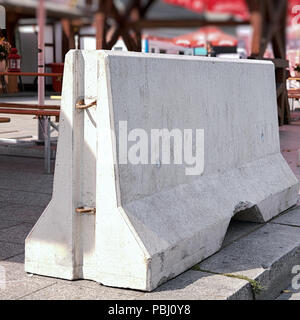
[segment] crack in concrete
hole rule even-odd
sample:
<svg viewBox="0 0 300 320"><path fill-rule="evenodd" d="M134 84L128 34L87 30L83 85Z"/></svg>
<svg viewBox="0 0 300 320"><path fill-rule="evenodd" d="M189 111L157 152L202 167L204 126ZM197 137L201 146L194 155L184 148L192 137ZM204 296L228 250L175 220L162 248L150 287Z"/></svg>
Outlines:
<svg viewBox="0 0 300 320"><path fill-rule="evenodd" d="M300 228L300 226L296 225L292 225L287 223L271 222L269 223L274 224L276 224L286 226L298 228Z"/></svg>
<svg viewBox="0 0 300 320"><path fill-rule="evenodd" d="M16 300L20 300L26 297L27 296L29 296L45 289L55 285L56 284L58 283L56 282L51 284L50 284L44 287L31 292L24 295L15 299Z"/></svg>

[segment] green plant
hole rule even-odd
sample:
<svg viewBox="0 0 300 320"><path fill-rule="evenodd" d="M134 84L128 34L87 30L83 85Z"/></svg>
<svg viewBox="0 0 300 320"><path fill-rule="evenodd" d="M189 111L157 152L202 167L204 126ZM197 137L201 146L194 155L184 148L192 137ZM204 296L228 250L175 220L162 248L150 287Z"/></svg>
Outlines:
<svg viewBox="0 0 300 320"><path fill-rule="evenodd" d="M299 72L300 72L300 64L296 64L294 67L294 71Z"/></svg>
<svg viewBox="0 0 300 320"><path fill-rule="evenodd" d="M10 43L4 40L6 39L2 38L0 40L0 61L7 60L9 54L11 49L11 45L9 44Z"/></svg>
<svg viewBox="0 0 300 320"><path fill-rule="evenodd" d="M253 289L254 294L258 294L265 289L261 284L259 281L255 280L243 275L226 273L219 273L201 269L199 265L197 264L191 268L191 270L215 274L218 275L227 276L225 277L235 278L247 281L251 285L252 291Z"/></svg>

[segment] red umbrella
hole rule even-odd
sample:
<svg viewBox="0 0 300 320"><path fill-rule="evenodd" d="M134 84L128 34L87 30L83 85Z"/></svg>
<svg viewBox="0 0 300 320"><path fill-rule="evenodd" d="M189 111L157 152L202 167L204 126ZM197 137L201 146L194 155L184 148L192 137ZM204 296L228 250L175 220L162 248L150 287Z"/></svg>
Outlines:
<svg viewBox="0 0 300 320"><path fill-rule="evenodd" d="M205 47L208 43L213 46L237 46L237 39L230 35L226 34L220 29L217 27L211 26L209 27L203 27L196 31L185 35L179 36L173 39L174 44L182 46L191 47Z"/></svg>
<svg viewBox="0 0 300 320"><path fill-rule="evenodd" d="M167 3L184 7L190 10L195 11L200 13L205 11L210 13L229 14L234 16L239 19L244 20L249 20L249 12L247 4L245 0L163 0ZM289 20L291 24L294 17L294 23L300 23L300 0L289 0Z"/></svg>
<svg viewBox="0 0 300 320"><path fill-rule="evenodd" d="M300 25L300 0L289 0L288 9L289 14L288 17L288 21L289 25Z"/></svg>
<svg viewBox="0 0 300 320"><path fill-rule="evenodd" d="M166 2L172 5L175 5L184 7L190 10L195 11L200 13L204 11L205 9L205 2L208 0L163 0Z"/></svg>
<svg viewBox="0 0 300 320"><path fill-rule="evenodd" d="M242 20L246 20L249 19L249 14L248 7L245 1L243 0L221 0L223 1L217 0L206 0L206 11L213 13L226 14L230 14Z"/></svg>

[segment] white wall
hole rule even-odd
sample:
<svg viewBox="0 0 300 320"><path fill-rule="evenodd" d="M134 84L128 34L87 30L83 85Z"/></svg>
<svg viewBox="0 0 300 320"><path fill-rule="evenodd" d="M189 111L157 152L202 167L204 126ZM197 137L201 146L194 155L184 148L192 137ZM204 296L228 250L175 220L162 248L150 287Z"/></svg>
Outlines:
<svg viewBox="0 0 300 320"><path fill-rule="evenodd" d="M37 60L38 52L37 33L38 29L36 26L19 26L20 44L20 55L22 56L21 65L21 70L24 72L37 72L37 67L38 63ZM45 31L45 43L53 43L55 40L56 47L54 53L52 47L45 47L45 64L54 62L56 56L56 62L63 62L62 53L62 28L59 22L54 25L55 35L53 40L53 33L51 25L46 26ZM32 84L35 77L23 77L22 79L24 84ZM50 84L52 80L50 78L46 78L46 84Z"/></svg>

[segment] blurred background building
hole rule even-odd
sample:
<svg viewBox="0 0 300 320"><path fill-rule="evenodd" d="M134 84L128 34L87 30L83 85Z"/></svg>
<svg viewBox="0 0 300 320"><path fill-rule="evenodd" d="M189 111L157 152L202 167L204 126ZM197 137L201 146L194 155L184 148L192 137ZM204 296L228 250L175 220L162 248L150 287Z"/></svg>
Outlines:
<svg viewBox="0 0 300 320"><path fill-rule="evenodd" d="M61 71L64 57L68 50L77 47L81 49L108 49L180 54L220 56L239 58L262 58L271 59L275 63L278 86L286 80L285 69L289 67L291 75L295 75L294 66L300 62L300 0L173 0L45 0L46 20L44 33L45 47L44 51L46 71ZM42 0L0 0L0 4L6 8L7 16L6 36L11 45L17 48L21 57L21 72L36 72L38 67L38 29L37 12ZM37 90L37 77L22 77L24 91ZM284 115L282 110L287 110L287 94L279 99L281 123L288 120L289 115ZM46 79L46 87L50 90L54 80L50 77ZM291 62L288 66L283 62L286 58Z"/></svg>

